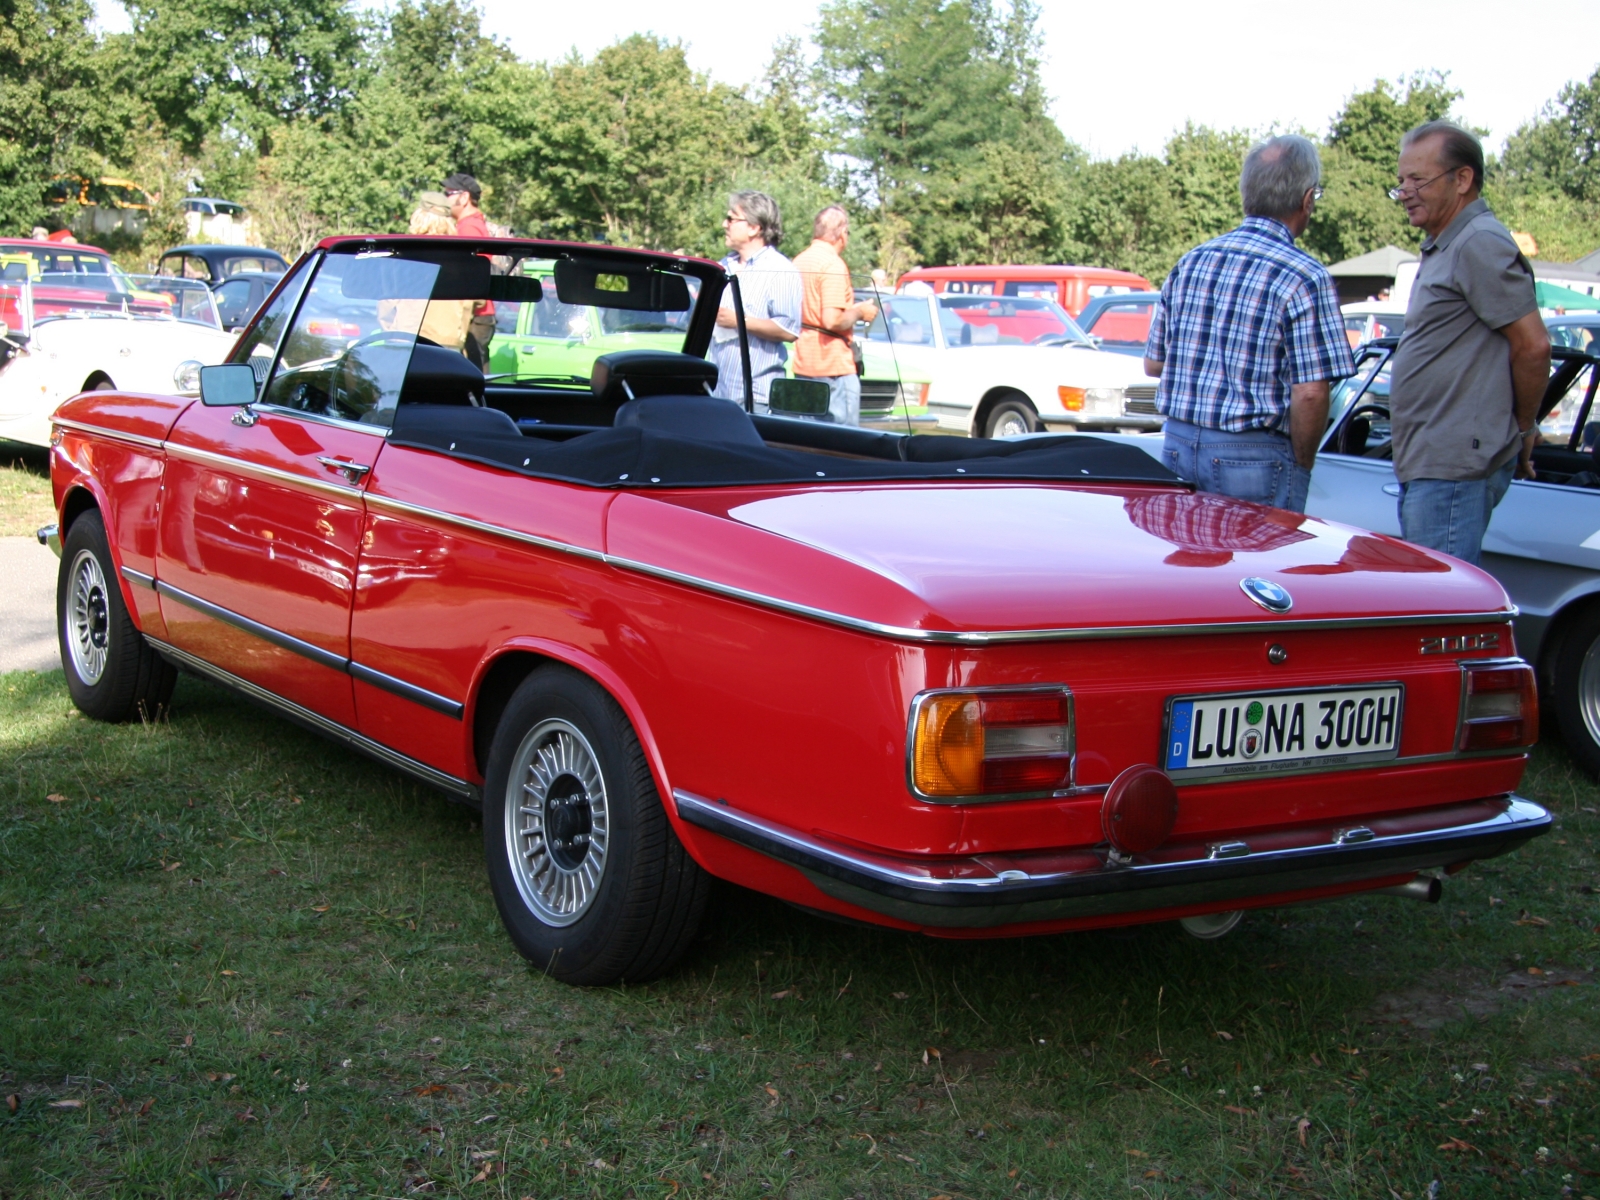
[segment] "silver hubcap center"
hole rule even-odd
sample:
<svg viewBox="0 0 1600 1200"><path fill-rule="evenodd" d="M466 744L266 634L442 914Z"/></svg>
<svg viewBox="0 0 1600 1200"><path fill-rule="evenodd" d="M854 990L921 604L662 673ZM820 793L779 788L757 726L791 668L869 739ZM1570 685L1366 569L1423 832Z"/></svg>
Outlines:
<svg viewBox="0 0 1600 1200"><path fill-rule="evenodd" d="M609 836L609 809L605 785L593 747L576 727L561 719L542 721L521 741L513 761L506 799L506 838L512 869L522 900L541 922L554 926L568 926L583 916L593 902L606 866Z"/></svg>
<svg viewBox="0 0 1600 1200"><path fill-rule="evenodd" d="M1600 745L1600 639L1596 639L1589 647L1580 666L1577 690L1579 709L1588 735L1592 741Z"/></svg>

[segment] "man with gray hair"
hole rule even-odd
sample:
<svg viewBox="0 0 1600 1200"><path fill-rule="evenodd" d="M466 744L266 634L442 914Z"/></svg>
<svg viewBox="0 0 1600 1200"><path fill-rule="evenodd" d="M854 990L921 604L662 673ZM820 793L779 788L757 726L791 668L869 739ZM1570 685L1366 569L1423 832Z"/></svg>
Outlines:
<svg viewBox="0 0 1600 1200"><path fill-rule="evenodd" d="M1153 317L1145 353L1145 372L1160 379L1157 405L1166 418L1163 458L1169 469L1202 489L1303 513L1315 454L1326 429L1331 381L1353 374L1354 367L1332 279L1321 264L1293 244L1306 229L1321 191L1318 151L1306 138L1291 135L1271 138L1253 147L1245 159L1239 187L1246 219L1239 227L1186 253L1166 279Z"/></svg>
<svg viewBox="0 0 1600 1200"><path fill-rule="evenodd" d="M794 342L800 333L802 302L802 280L792 261L776 249L782 235L780 210L775 200L763 193L745 190L732 195L723 224L725 241L730 252L721 262L725 270L739 279L749 350L753 407L757 413L768 414L768 398L772 380L782 377L787 356L786 344ZM711 360L719 369L715 395L743 403L745 399L737 323L731 286L724 292L718 312L711 350Z"/></svg>
<svg viewBox="0 0 1600 1200"><path fill-rule="evenodd" d="M1409 131L1402 140L1397 169L1398 185L1387 194L1405 207L1409 223L1426 231L1402 337L1393 359L1390 403L1394 468L1401 487L1399 515L1405 539L1477 564L1493 509L1508 491L1515 472L1533 476L1532 451L1538 435L1537 414L1549 377L1550 351L1547 332L1538 312L1533 271L1509 233L1480 198L1484 160L1479 139L1450 121L1431 121Z"/></svg>

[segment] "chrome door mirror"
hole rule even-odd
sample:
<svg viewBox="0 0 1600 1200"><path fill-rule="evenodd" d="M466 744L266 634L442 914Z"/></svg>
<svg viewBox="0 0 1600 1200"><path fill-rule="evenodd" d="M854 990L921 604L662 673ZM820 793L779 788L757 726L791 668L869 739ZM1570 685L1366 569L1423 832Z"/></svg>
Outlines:
<svg viewBox="0 0 1600 1200"><path fill-rule="evenodd" d="M221 407L238 407L252 405L257 397L257 380L253 368L246 363L202 367L199 373L200 396L204 406Z"/></svg>

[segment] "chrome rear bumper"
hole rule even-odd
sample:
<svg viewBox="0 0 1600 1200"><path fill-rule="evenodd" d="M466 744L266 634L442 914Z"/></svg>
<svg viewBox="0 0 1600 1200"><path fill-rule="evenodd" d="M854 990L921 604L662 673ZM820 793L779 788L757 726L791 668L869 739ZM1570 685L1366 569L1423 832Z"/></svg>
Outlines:
<svg viewBox="0 0 1600 1200"><path fill-rule="evenodd" d="M39 542L51 549L59 559L62 553L58 526L53 523L38 529L36 535Z"/></svg>
<svg viewBox="0 0 1600 1200"><path fill-rule="evenodd" d="M1541 807L1518 796L1508 795L1345 824L1254 833L1245 840L1170 845L1126 864L1109 863L1104 848L921 860L868 853L835 845L678 789L673 792L678 814L686 822L799 868L824 894L871 911L927 926L977 928L1212 904L1222 907L1248 899L1384 879L1506 853L1550 829L1551 817Z"/></svg>

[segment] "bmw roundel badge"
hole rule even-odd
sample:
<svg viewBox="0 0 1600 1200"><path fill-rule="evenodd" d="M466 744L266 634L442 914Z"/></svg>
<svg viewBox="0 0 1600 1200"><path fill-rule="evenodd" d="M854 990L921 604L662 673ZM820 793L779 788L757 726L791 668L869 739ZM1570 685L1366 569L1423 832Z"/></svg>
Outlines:
<svg viewBox="0 0 1600 1200"><path fill-rule="evenodd" d="M1292 598L1286 589L1277 583L1257 577L1248 577L1240 580L1240 587L1249 598L1264 609L1275 614L1283 614L1289 612L1294 604Z"/></svg>

